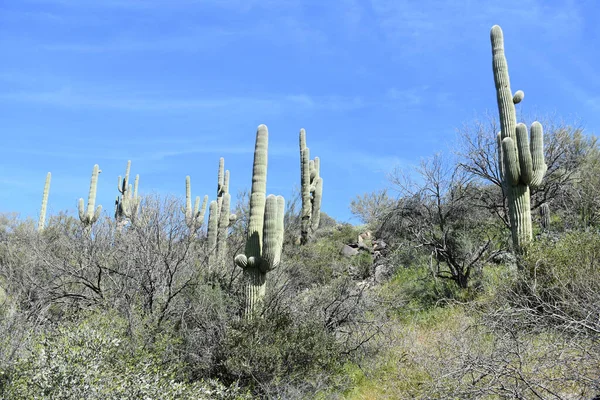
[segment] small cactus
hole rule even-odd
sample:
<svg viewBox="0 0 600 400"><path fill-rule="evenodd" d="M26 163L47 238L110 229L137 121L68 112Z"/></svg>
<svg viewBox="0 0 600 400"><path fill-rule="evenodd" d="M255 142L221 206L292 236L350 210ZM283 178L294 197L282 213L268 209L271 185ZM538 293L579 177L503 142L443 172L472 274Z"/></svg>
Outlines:
<svg viewBox="0 0 600 400"><path fill-rule="evenodd" d="M97 163L93 168L89 192L88 198L87 209L84 206L84 199L80 197L78 205L79 217L81 221L85 227L91 227L98 219L100 215L102 210L102 206L100 205L94 210L95 206L97 186L98 176L101 172Z"/></svg>
<svg viewBox="0 0 600 400"><path fill-rule="evenodd" d="M523 100L525 94L519 90L513 95L511 91L507 63L504 51L504 43L502 29L496 25L491 30L490 36L492 45L494 78L497 96L497 100L500 117L501 132L497 134L498 150L498 165L503 183L503 189L508 197L509 214L513 244L517 252L522 252L527 243L532 240L532 227L530 203L530 188L538 187L541 183L547 169L544 159L542 125L538 122L534 122L531 126L531 141L528 136L527 127L523 124L517 124L515 106Z"/></svg>
<svg viewBox="0 0 600 400"><path fill-rule="evenodd" d="M320 159L316 156L314 160L310 160L310 150L306 145L306 132L301 128L299 138L301 166L301 197L302 201L301 218L301 244L305 244L309 241L311 233L317 230L320 222L321 202L322 197L323 181L320 175Z"/></svg>
<svg viewBox="0 0 600 400"><path fill-rule="evenodd" d="M131 163L130 159L127 164L125 176L123 179L120 175L118 178L118 184L117 186L118 190L121 194L121 197L117 196L115 203L115 218L121 227L125 224L126 220L128 220L134 223L139 210L141 199L138 195L139 175L136 175L133 187L129 184L129 178Z"/></svg>
<svg viewBox="0 0 600 400"><path fill-rule="evenodd" d="M257 132L253 167L252 184L250 200L250 211L248 231L245 252L235 257L235 264L243 268L245 283L245 305L244 314L246 318L251 318L259 311L266 292L266 273L279 266L283 244L285 199L281 196L270 195L266 198L266 185L268 154L268 128L264 125L259 125Z"/></svg>
<svg viewBox="0 0 600 400"><path fill-rule="evenodd" d="M195 200L194 206L192 209L191 181L190 176L186 176L186 206L182 211L185 216L185 220L186 224L191 232L194 233L197 229L201 227L204 221L204 217L209 196L205 195L201 207L200 206L200 198L198 195Z"/></svg>
<svg viewBox="0 0 600 400"><path fill-rule="evenodd" d="M44 187L43 196L40 215L38 223L38 231L40 232L44 229L45 225L45 219L46 215L49 192L51 180L51 172L48 172L46 178Z"/></svg>
<svg viewBox="0 0 600 400"><path fill-rule="evenodd" d="M540 220L540 224L543 231L548 231L550 227L550 209L548 204L546 203L542 203L539 208Z"/></svg>

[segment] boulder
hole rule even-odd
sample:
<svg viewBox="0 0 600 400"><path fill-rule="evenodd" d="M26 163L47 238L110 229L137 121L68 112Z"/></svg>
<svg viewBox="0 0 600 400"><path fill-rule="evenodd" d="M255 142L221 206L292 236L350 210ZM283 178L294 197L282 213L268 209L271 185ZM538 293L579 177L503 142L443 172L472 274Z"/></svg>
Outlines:
<svg viewBox="0 0 600 400"><path fill-rule="evenodd" d="M360 251L356 248L352 247L349 245L344 245L341 250L340 253L342 255L347 257L351 257L357 255L359 252Z"/></svg>
<svg viewBox="0 0 600 400"><path fill-rule="evenodd" d="M382 283L390 279L393 275L393 266L389 264L380 264L375 266L374 279L376 283Z"/></svg>

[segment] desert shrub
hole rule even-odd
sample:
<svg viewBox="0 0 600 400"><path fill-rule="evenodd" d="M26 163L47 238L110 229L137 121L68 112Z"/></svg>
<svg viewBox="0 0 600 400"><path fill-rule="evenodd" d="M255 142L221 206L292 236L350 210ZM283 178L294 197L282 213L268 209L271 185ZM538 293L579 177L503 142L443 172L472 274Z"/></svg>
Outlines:
<svg viewBox="0 0 600 400"><path fill-rule="evenodd" d="M131 339L127 321L112 313L96 313L70 323L63 322L60 326L50 327L32 337L27 351L5 372L8 376L4 381L0 393L4 398L19 399L37 398L44 399L113 399L136 398L173 399L209 399L220 398L227 399L242 398L242 392L233 387L227 388L215 382L206 383L198 381L193 383L186 382L183 365L172 351L176 345L168 335L158 336L152 347L138 346Z"/></svg>
<svg viewBox="0 0 600 400"><path fill-rule="evenodd" d="M366 193L361 196L357 196L351 201L350 208L353 215L360 219L363 223L368 224L371 229L377 229L384 218L396 205L396 200L392 197L388 195L388 189L384 189L370 193Z"/></svg>
<svg viewBox="0 0 600 400"><path fill-rule="evenodd" d="M600 236L594 232L571 232L557 238L547 237L532 244L523 259L523 269L515 280L499 293L498 304L506 303L511 309L519 310L519 323L537 329L543 327L558 328L587 336L600 337Z"/></svg>
<svg viewBox="0 0 600 400"><path fill-rule="evenodd" d="M475 298L478 290L471 288L465 290L459 288L452 282L448 280L436 278L428 267L423 265L413 265L415 266L399 268L390 282L384 286L384 292L386 296L402 299L402 302L397 302L390 307L397 315L403 318L417 316L424 312L456 302L464 302L469 301Z"/></svg>
<svg viewBox="0 0 600 400"><path fill-rule="evenodd" d="M185 294L187 307L178 320L174 321L173 328L177 336L181 341L181 357L186 362L190 377L194 379L200 379L208 377L216 377L219 373L223 359L222 346L230 326L239 319L241 299L232 296L218 286L204 285L199 285Z"/></svg>
<svg viewBox="0 0 600 400"><path fill-rule="evenodd" d="M372 274L373 258L370 253L365 251L361 251L355 256L351 258L350 262L352 269L352 276L360 280L366 279Z"/></svg>
<svg viewBox="0 0 600 400"><path fill-rule="evenodd" d="M600 390L600 382L597 378L600 364L599 318L600 300L600 274L598 270L600 247L597 233L585 232L572 232L559 237L545 237L531 244L521 261L522 270L507 270L501 266L486 268L485 284L490 286L485 295L466 305L462 312L468 313L469 319L461 330L441 341L430 340L429 346L433 345L436 357L418 364L431 363L428 375L434 378L420 387L439 398L593 398ZM436 370L434 361L445 368Z"/></svg>
<svg viewBox="0 0 600 400"><path fill-rule="evenodd" d="M340 347L333 337L315 320L310 321L294 319L291 314L271 313L263 317L250 320L241 320L233 324L227 332L223 346L223 370L220 377L225 383L238 381L244 386L253 388L255 395L272 395L293 391L313 392L321 386L327 378L338 368L340 352Z"/></svg>
<svg viewBox="0 0 600 400"><path fill-rule="evenodd" d="M294 284L300 290L320 285L327 285L335 278L346 275L350 266L359 266L367 274L372 263L370 254L363 253L355 260L350 260L339 253L343 245L357 242L359 233L358 229L348 224L341 224L333 228L328 229L326 235L322 232L326 229L318 231L314 240L303 246L288 246L284 251L283 261L287 276L291 279Z"/></svg>
<svg viewBox="0 0 600 400"><path fill-rule="evenodd" d="M310 242L303 246L294 248L285 255L282 268L286 268L289 276L292 281L297 287L297 291L317 285L328 284L341 267L336 268L336 264L340 263L339 249L335 249L335 246L321 245L321 243Z"/></svg>
<svg viewBox="0 0 600 400"><path fill-rule="evenodd" d="M267 296L262 316L250 321L240 319L243 290L240 269L233 266L208 266L204 234L191 235L183 220L179 202L171 198L143 198L140 213L133 224L118 225L110 218L102 218L89 229L84 229L77 219L64 213L50 218L44 232L37 232L33 223L7 218L0 223L0 398L227 398L244 397L237 384L251 390L254 396L292 398L310 398L324 391L331 393L347 382L340 373L342 365L374 352L367 344L380 332L385 320L385 311L367 289L346 276L353 263L367 272L372 262L369 253L351 260L340 255L341 245L357 242L358 230L347 224L320 229L310 243L299 248L286 241L283 264L269 274ZM230 238L230 255L236 254L244 241L243 235L233 227Z"/></svg>
<svg viewBox="0 0 600 400"><path fill-rule="evenodd" d="M385 324L385 312L378 297L348 278L338 278L328 284L297 292L285 277L285 271L279 271L271 282L272 288L265 301L265 305L261 318L234 321L226 332L221 351L221 371L217 376L225 383L238 382L245 387L251 387L255 395L273 398L313 398L320 392L340 391L348 381L344 379L342 368L345 363L359 360L367 355L373 356L378 350L371 346L371 341L381 333Z"/></svg>

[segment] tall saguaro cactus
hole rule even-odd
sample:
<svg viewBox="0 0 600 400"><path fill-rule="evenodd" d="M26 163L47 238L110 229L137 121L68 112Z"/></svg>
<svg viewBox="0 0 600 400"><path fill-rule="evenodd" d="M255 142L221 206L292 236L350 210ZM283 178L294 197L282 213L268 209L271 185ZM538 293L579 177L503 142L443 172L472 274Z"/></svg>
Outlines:
<svg viewBox="0 0 600 400"><path fill-rule="evenodd" d="M252 183L250 201L250 211L248 231L246 245L244 254L240 254L235 257L235 264L243 268L245 281L245 318L251 318L259 311L266 292L266 274L279 265L283 243L285 199L281 196L270 195L266 198L266 187L268 151L268 128L264 125L260 125L257 131L253 167Z"/></svg>
<svg viewBox="0 0 600 400"><path fill-rule="evenodd" d="M532 240L532 224L530 202L530 188L538 187L541 183L547 168L544 160L543 141L543 130L541 124L537 121L532 124L530 129L531 142L525 125L521 123L517 124L515 106L523 99L524 95L523 91L518 91L513 95L511 91L507 63L504 51L503 33L499 25L494 25L490 33L493 57L493 71L500 117L501 132L497 135L498 146L499 166L505 192L508 198L509 214L513 244L517 252L521 252L526 244Z"/></svg>
<svg viewBox="0 0 600 400"><path fill-rule="evenodd" d="M195 232L202 224L204 220L204 217L208 200L208 195L205 195L201 207L200 206L200 198L198 195L195 200L194 206L192 209L191 181L190 176L186 176L186 207L182 210L183 214L184 212L186 225L187 225L191 232Z"/></svg>
<svg viewBox="0 0 600 400"><path fill-rule="evenodd" d="M38 231L40 232L44 229L45 225L45 219L46 215L49 192L51 180L51 172L48 172L46 178L44 187L43 196L40 215L38 223Z"/></svg>
<svg viewBox="0 0 600 400"><path fill-rule="evenodd" d="M95 164L93 168L89 192L88 198L87 209L84 206L84 199L80 197L78 205L79 217L84 226L91 227L93 223L97 221L101 213L102 207L100 204L94 211L95 206L97 186L98 176L101 171L99 168L98 164Z"/></svg>
<svg viewBox="0 0 600 400"><path fill-rule="evenodd" d="M115 203L115 218L121 227L127 219L133 223L134 223L140 206L141 199L138 195L139 175L136 176L132 191L132 185L129 184L129 177L131 164L131 160L128 160L126 170L125 177L123 178L119 175L117 187L122 196L117 196Z"/></svg>
<svg viewBox="0 0 600 400"><path fill-rule="evenodd" d="M216 262L222 265L225 261L227 250L228 229L236 220L236 215L230 212L231 197L229 193L229 187L230 171L224 169L224 158L220 158L219 163L217 193L217 199L213 207L212 201L209 211L208 237L209 259L209 265L213 265Z"/></svg>
<svg viewBox="0 0 600 400"><path fill-rule="evenodd" d="M301 166L301 197L302 201L301 220L301 244L306 244L309 240L311 232L315 231L318 227L320 222L320 215L323 181L320 175L320 159L316 156L314 160L310 160L310 151L306 144L306 132L301 128L299 138Z"/></svg>

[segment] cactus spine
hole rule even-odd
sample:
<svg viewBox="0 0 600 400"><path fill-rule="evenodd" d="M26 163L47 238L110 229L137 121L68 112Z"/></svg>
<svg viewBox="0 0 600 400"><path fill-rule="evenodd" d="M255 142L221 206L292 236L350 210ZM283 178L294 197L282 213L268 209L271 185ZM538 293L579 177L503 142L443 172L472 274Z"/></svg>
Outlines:
<svg viewBox="0 0 600 400"><path fill-rule="evenodd" d="M266 186L268 151L268 128L264 125L260 125L257 131L254 157L250 205L250 211L248 231L246 245L244 254L240 254L235 257L235 264L243 268L245 281L245 307L244 314L246 318L251 318L259 311L266 292L266 274L279 265L283 243L284 223L284 212L285 202L282 196L270 195L266 198Z"/></svg>
<svg viewBox="0 0 600 400"><path fill-rule="evenodd" d="M316 156L314 160L310 160L310 151L306 144L306 132L301 128L299 138L301 166L301 197L302 201L301 220L301 244L305 244L309 241L311 233L317 230L319 226L323 183L320 173L320 159Z"/></svg>
<svg viewBox="0 0 600 400"><path fill-rule="evenodd" d="M131 160L128 160L124 180L120 175L118 178L118 184L117 186L118 190L121 194L121 197L117 196L115 203L115 218L119 226L121 227L125 224L127 219L133 223L134 223L138 212L141 201L141 197L138 195L139 175L136 175L133 187L129 184L129 177L131 164Z"/></svg>
<svg viewBox="0 0 600 400"><path fill-rule="evenodd" d="M209 196L205 195L201 207L200 206L200 198L198 195L195 200L194 206L192 209L191 181L190 176L186 176L186 208L181 210L185 216L185 220L186 224L191 232L193 233L203 224L205 212Z"/></svg>
<svg viewBox="0 0 600 400"><path fill-rule="evenodd" d="M209 261L209 265L215 264L224 265L227 255L227 248L228 228L236 221L236 215L230 213L231 197L229 193L229 187L230 171L224 169L224 158L220 158L219 163L217 193L217 198L214 207L212 203L209 212L208 237Z"/></svg>
<svg viewBox="0 0 600 400"><path fill-rule="evenodd" d="M84 199L80 197L78 205L79 217L81 221L85 227L91 227L93 223L97 221L101 213L102 207L100 204L94 211L95 206L97 186L98 176L101 171L99 168L98 164L95 164L93 168L89 192L88 198L87 209L84 206Z"/></svg>
<svg viewBox="0 0 600 400"><path fill-rule="evenodd" d="M43 196L40 215L38 225L38 231L40 232L44 229L45 225L45 221L49 192L51 180L51 172L48 172L46 178L44 187Z"/></svg>
<svg viewBox="0 0 600 400"><path fill-rule="evenodd" d="M531 144L528 136L527 127L521 123L517 124L515 106L523 99L524 95L522 91L518 91L513 95L511 91L507 63L504 51L503 33L499 25L494 25L490 33L493 57L493 71L500 119L501 131L497 136L498 145L499 167L503 183L503 188L507 195L513 244L517 252L521 252L526 244L532 240L532 225L530 203L530 188L538 187L541 183L547 167L544 161L543 146L543 130L541 124L536 121L530 127Z"/></svg>

